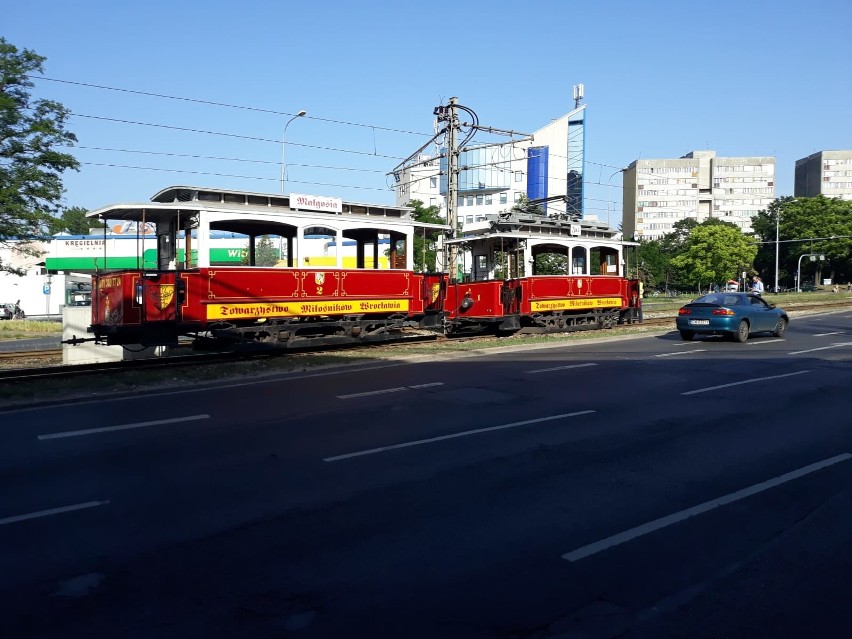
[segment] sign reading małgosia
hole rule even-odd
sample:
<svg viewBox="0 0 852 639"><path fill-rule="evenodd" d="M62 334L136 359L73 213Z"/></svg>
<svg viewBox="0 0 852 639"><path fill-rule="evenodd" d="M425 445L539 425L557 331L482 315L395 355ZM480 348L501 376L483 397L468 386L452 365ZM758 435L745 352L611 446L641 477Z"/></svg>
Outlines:
<svg viewBox="0 0 852 639"><path fill-rule="evenodd" d="M337 198L291 193L290 196L290 208L293 209L317 211L337 213L342 213L342 199Z"/></svg>

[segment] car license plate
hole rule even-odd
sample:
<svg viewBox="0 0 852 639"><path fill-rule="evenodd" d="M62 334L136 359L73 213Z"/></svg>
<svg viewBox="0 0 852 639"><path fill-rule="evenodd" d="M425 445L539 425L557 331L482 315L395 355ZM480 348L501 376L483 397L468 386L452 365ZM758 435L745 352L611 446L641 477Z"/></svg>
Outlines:
<svg viewBox="0 0 852 639"><path fill-rule="evenodd" d="M709 325L710 321L709 319L693 319L689 321L690 326L691 325Z"/></svg>

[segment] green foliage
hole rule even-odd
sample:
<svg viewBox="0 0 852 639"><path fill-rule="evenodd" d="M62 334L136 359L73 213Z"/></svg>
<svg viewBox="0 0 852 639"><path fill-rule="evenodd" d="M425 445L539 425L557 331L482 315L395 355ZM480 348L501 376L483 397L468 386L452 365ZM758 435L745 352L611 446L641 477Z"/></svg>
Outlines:
<svg viewBox="0 0 852 639"><path fill-rule="evenodd" d="M564 275L568 273L568 259L566 255L554 253L545 253L535 256L535 273L539 275Z"/></svg>
<svg viewBox="0 0 852 639"><path fill-rule="evenodd" d="M87 209L80 207L71 207L64 210L59 218L54 220L52 224L52 230L54 233L65 232L75 235L84 235L88 234L92 228L102 227L106 226L105 222L93 218L91 219L86 217Z"/></svg>
<svg viewBox="0 0 852 639"><path fill-rule="evenodd" d="M852 202L820 196L812 198L785 197L776 199L767 209L758 213L752 223L756 236L763 241L756 262L756 268L762 273L774 275L776 227L778 221L779 282L792 288L800 256L809 253L825 254L826 261L810 265L807 260L802 260L802 277L820 279L820 268L826 268L834 281L843 282L852 280ZM812 240L807 238L830 238Z"/></svg>
<svg viewBox="0 0 852 639"><path fill-rule="evenodd" d="M436 272L437 247L435 234L427 231L425 239L422 230L418 229L415 233L413 244L414 271L431 272ZM435 206L425 207L421 200L412 200L406 206L414 208L414 219L419 222L435 224L446 224L446 220L441 216L439 207Z"/></svg>
<svg viewBox="0 0 852 639"><path fill-rule="evenodd" d="M671 259L671 265L678 270L682 280L689 284L699 286L715 282L719 282L735 276L740 270L749 270L757 253L757 244L753 237L744 235L736 226L729 224L705 224L697 225L690 233L683 251Z"/></svg>
<svg viewBox="0 0 852 639"><path fill-rule="evenodd" d="M647 288L684 289L696 283L688 269L673 263L674 258L685 253L690 246L692 234L696 229L721 227L731 229L742 235L736 225L712 217L699 224L694 218L685 218L673 224L673 231L654 241L641 240L637 255L640 265L640 277ZM711 282L705 279L705 283Z"/></svg>
<svg viewBox="0 0 852 639"><path fill-rule="evenodd" d="M255 266L262 266L264 267L275 266L280 258L279 251L272 239L266 235L255 238ZM247 246L245 254L241 260L241 264L248 265L250 258L250 252Z"/></svg>
<svg viewBox="0 0 852 639"><path fill-rule="evenodd" d="M509 210L531 214L544 215L544 209L539 205L535 205L531 204L529 198L525 195L521 195L518 201Z"/></svg>
<svg viewBox="0 0 852 639"><path fill-rule="evenodd" d="M27 49L20 51L0 36L0 246L16 240L16 247L24 253L36 255L40 252L26 243L47 238L55 221L53 214L57 212L63 191L61 175L67 169L78 169L79 164L73 156L57 151L57 147L70 146L77 138L64 128L70 112L57 102L43 99L36 100L31 97L30 90L33 85L30 76L43 71L44 58ZM10 265L0 262L0 271L21 272Z"/></svg>

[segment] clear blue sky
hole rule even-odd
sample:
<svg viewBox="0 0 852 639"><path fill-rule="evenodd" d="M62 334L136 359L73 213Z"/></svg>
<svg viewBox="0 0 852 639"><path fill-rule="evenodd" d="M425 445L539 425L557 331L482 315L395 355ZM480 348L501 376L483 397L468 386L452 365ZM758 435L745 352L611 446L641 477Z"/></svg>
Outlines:
<svg viewBox="0 0 852 639"><path fill-rule="evenodd" d="M93 209L113 202L144 201L161 188L178 184L279 192L282 129L290 114L305 108L309 116L291 123L287 133L288 191L335 196L362 202L393 203L385 173L426 140L433 129L433 108L453 95L478 113L482 124L530 132L572 109L571 86L584 82L588 108L587 161L620 168L638 158L678 157L693 149L714 149L721 156L776 155L778 195L792 194L794 161L818 150L852 148L852 3L846 0L812 2L723 0L710 3L564 0L417 2L384 1L244 2L206 1L125 3L82 0L76 3L51 1L6 3L1 34L11 43L46 56L45 77L66 82L37 80L34 95L59 100L76 114L69 124L80 140L74 153L84 166L66 177L66 205ZM587 211L606 217L607 199L621 199L618 190L587 183ZM84 83L261 109L235 109L67 84ZM588 164L586 182L607 182L613 169ZM83 116L165 125L227 134L194 133ZM167 156L163 153L231 158L239 161ZM298 145L343 149L353 153L310 148Z"/></svg>

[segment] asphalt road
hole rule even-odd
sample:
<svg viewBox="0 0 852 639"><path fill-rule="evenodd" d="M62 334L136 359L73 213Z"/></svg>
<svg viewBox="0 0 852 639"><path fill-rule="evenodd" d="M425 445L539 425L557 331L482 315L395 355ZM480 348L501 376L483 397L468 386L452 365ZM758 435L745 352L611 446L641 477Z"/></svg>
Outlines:
<svg viewBox="0 0 852 639"><path fill-rule="evenodd" d="M783 340L761 335L741 344L713 338L682 342L676 333L410 362L382 362L345 368L0 412L0 637L369 637L373 638L706 637L830 637L847 635L852 619L852 429L852 314L848 311L793 320Z"/></svg>

